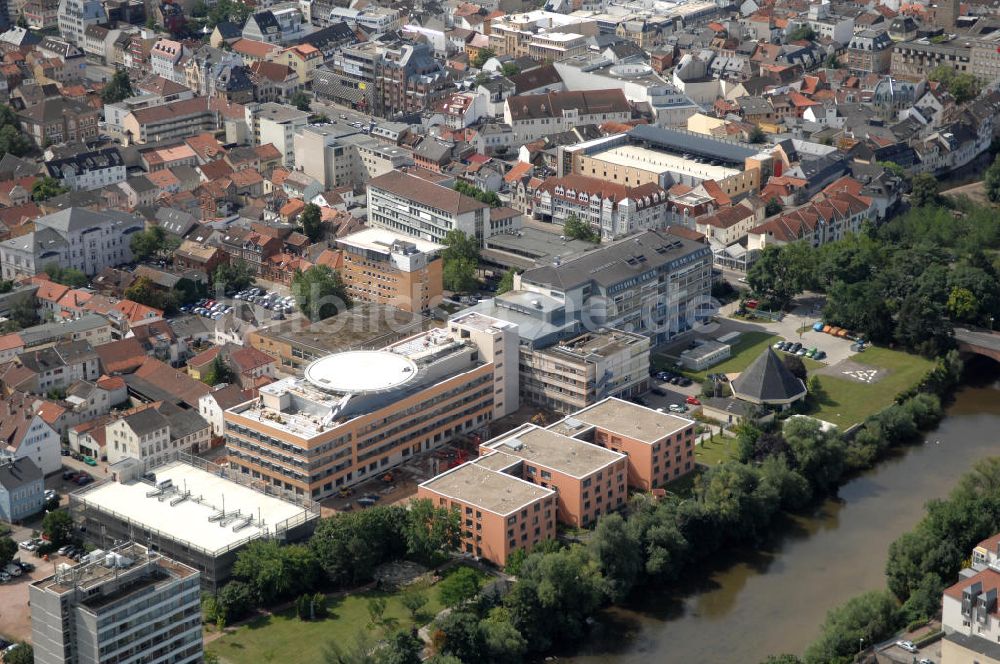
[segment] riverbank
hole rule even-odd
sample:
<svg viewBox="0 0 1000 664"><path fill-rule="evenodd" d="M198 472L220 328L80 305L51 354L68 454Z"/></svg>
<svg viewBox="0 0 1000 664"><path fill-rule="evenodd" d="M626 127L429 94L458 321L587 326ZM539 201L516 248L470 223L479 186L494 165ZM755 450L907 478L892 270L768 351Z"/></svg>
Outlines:
<svg viewBox="0 0 1000 664"><path fill-rule="evenodd" d="M894 449L873 468L855 476L807 514L778 517L770 536L759 546L736 548L702 562L699 572L668 592L602 611L588 640L573 652L561 653L575 664L644 664L648 661L720 663L739 661L755 662L777 652L803 652L817 637L827 611L860 593L884 587L889 544L920 521L926 500L944 497L976 461L999 453L995 432L1000 429L1000 398L994 365L988 381L978 380L958 391L939 427L916 445Z"/></svg>

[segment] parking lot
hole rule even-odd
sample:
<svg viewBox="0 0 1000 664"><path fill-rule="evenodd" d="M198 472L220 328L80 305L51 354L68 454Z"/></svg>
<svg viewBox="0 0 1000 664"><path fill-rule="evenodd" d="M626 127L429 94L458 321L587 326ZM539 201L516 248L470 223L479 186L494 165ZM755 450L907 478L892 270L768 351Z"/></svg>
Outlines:
<svg viewBox="0 0 1000 664"><path fill-rule="evenodd" d="M915 651L906 650L895 643L889 644L879 651L880 661L884 660L890 662L894 662L900 664L926 664L929 662L932 664L940 664L941 660L941 640L936 641Z"/></svg>

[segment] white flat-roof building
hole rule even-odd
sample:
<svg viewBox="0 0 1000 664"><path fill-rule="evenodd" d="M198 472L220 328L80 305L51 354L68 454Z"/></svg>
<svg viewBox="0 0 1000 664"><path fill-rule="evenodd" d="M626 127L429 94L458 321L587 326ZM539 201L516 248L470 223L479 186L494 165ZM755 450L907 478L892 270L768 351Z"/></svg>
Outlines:
<svg viewBox="0 0 1000 664"><path fill-rule="evenodd" d="M130 458L112 466L113 480L96 483L70 494L70 507L78 524L86 526L86 534L97 546L108 546L116 542L141 535L167 555L200 571L204 586L215 589L228 578L237 552L251 541L266 537L295 541L309 534L319 516L317 504L272 485L262 483L194 457L183 455L184 459L156 467L150 475L138 477L141 464Z"/></svg>

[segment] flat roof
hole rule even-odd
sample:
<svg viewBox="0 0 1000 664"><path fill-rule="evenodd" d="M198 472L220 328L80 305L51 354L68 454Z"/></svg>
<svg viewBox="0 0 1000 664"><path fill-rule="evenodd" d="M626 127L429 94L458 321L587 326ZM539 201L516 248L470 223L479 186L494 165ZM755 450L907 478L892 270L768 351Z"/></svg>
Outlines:
<svg viewBox="0 0 1000 664"><path fill-rule="evenodd" d="M486 445L503 453L579 478L583 478L625 457L625 455L603 447L570 437L531 424L527 424L490 441Z"/></svg>
<svg viewBox="0 0 1000 664"><path fill-rule="evenodd" d="M304 325L301 319L290 320L256 330L255 334L264 337L314 350L320 355L366 347L383 347L394 339L398 339L435 326L436 322L422 314L408 312L389 306L362 302L358 302L350 309L327 319Z"/></svg>
<svg viewBox="0 0 1000 664"><path fill-rule="evenodd" d="M658 173L678 173L704 179L721 180L742 172L736 169L723 166L701 163L675 155L650 149L635 145L625 145L616 147L591 155L592 158L612 164L626 167L637 168Z"/></svg>
<svg viewBox="0 0 1000 664"><path fill-rule="evenodd" d="M74 498L89 508L96 508L160 533L174 540L216 555L237 544L274 533L277 525L308 512L304 507L264 494L246 486L180 461L175 461L153 469L158 483L170 479L175 492L163 499L158 495L148 495L156 488L145 480L122 483L109 481L93 485L73 494ZM177 501L185 491L191 494L185 500ZM227 519L218 519L224 507Z"/></svg>
<svg viewBox="0 0 1000 664"><path fill-rule="evenodd" d="M308 365L304 374L306 379L319 389L354 394L366 392L380 392L394 389L412 380L417 374L417 366L413 361L402 355L388 351L360 350L333 354L319 359Z"/></svg>
<svg viewBox="0 0 1000 664"><path fill-rule="evenodd" d="M658 411L627 401L615 398L608 398L573 414L567 418L595 426L647 443L652 444L693 424L693 420ZM567 422L563 420L560 424Z"/></svg>
<svg viewBox="0 0 1000 664"><path fill-rule="evenodd" d="M414 237L397 233L387 229L370 227L337 239L337 243L382 252L387 252L395 242L404 242L414 245L419 252L429 254L438 253L446 247L440 244Z"/></svg>
<svg viewBox="0 0 1000 664"><path fill-rule="evenodd" d="M540 499L554 495L555 491L531 483L513 476L481 466L475 461L470 461L429 480L419 485L444 496L503 516L516 512Z"/></svg>

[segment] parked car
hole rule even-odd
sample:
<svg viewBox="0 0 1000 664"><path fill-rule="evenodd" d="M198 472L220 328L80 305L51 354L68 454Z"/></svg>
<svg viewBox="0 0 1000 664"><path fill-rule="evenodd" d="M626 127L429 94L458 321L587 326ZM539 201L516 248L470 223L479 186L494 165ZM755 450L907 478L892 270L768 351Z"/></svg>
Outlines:
<svg viewBox="0 0 1000 664"><path fill-rule="evenodd" d="M686 412L686 408L679 404L670 404L668 407L668 411L676 413L681 413Z"/></svg>
<svg viewBox="0 0 1000 664"><path fill-rule="evenodd" d="M22 568L21 569L25 572L28 573L35 571L36 568L34 564L17 560L13 561Z"/></svg>
<svg viewBox="0 0 1000 664"><path fill-rule="evenodd" d="M826 353L822 350L818 350L813 357L813 359L818 360L822 360L826 358Z"/></svg>
<svg viewBox="0 0 1000 664"><path fill-rule="evenodd" d="M661 396L667 396L668 392L665 390L659 387L654 387L650 390L654 395Z"/></svg>
<svg viewBox="0 0 1000 664"><path fill-rule="evenodd" d="M797 353L801 348L802 350L802 344L798 342L794 342L790 348L790 351L793 352Z"/></svg>
<svg viewBox="0 0 1000 664"><path fill-rule="evenodd" d="M924 658L920 660L918 664L934 664L933 660L932 660L928 658Z"/></svg>
<svg viewBox="0 0 1000 664"><path fill-rule="evenodd" d="M783 342L779 341L779 342L774 343L772 347L775 349L780 350L783 346Z"/></svg>
<svg viewBox="0 0 1000 664"><path fill-rule="evenodd" d="M688 396L685 400L687 404L691 405L700 406L701 404L700 400L697 398L693 396Z"/></svg>
<svg viewBox="0 0 1000 664"><path fill-rule="evenodd" d="M87 465L91 466L95 466L97 465L97 461L93 458L89 456L84 456L83 458L83 462Z"/></svg>
<svg viewBox="0 0 1000 664"><path fill-rule="evenodd" d="M906 640L900 640L895 643L895 645L904 650L911 653L915 653L918 652L918 649L912 641Z"/></svg>
<svg viewBox="0 0 1000 664"><path fill-rule="evenodd" d="M682 386L686 387L692 385L693 381L689 378L685 377L681 377L680 384Z"/></svg>

